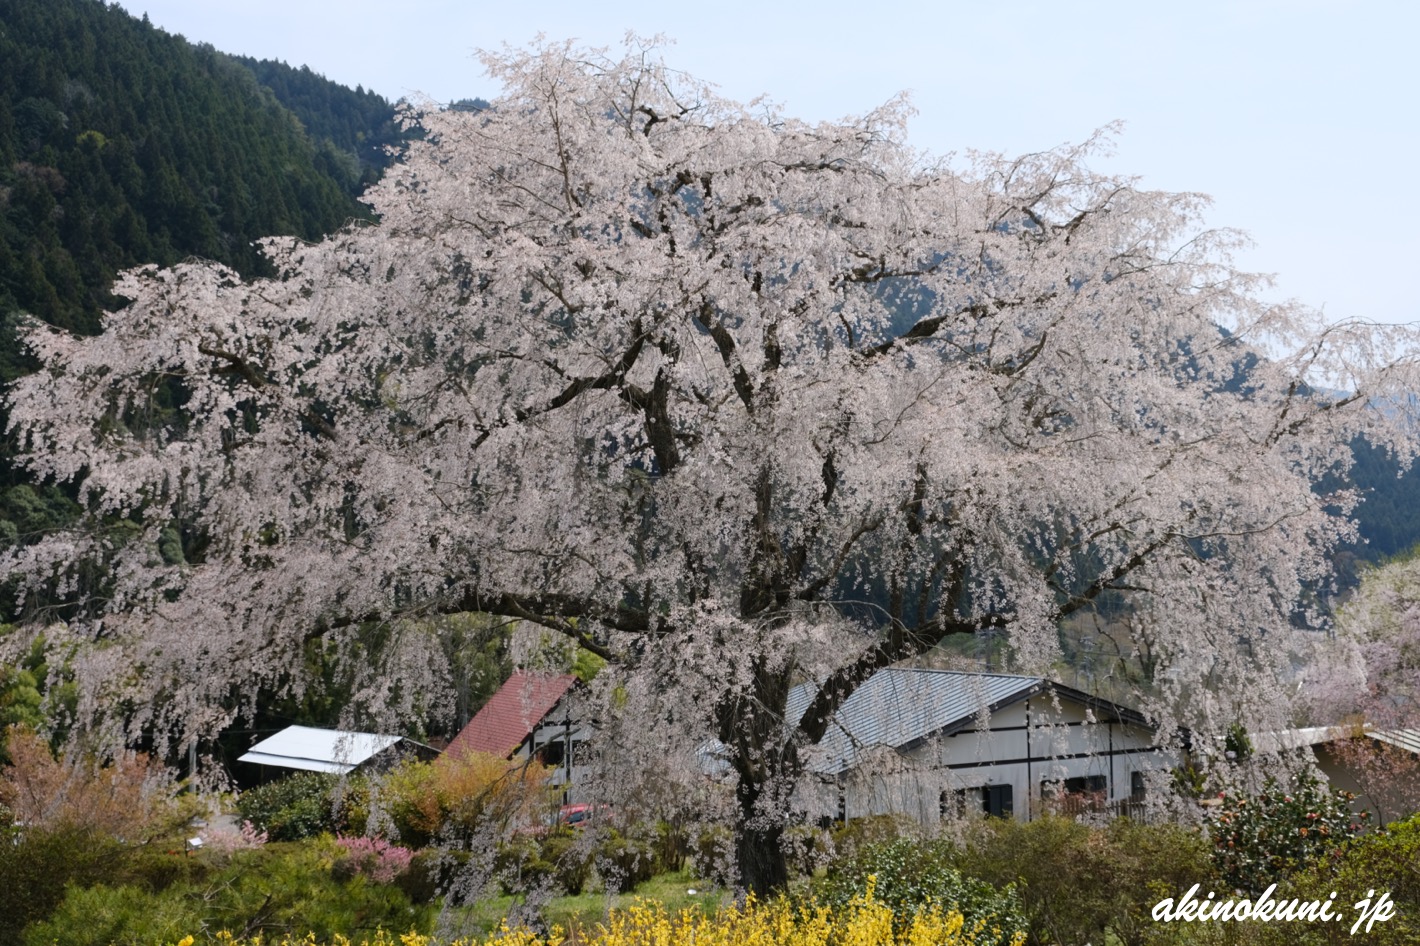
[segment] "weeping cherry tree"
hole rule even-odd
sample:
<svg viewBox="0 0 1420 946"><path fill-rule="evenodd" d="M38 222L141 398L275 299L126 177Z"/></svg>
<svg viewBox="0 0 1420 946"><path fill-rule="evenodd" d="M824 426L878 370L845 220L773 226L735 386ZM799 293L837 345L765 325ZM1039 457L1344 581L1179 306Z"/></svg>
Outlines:
<svg viewBox="0 0 1420 946"><path fill-rule="evenodd" d="M1234 269L1237 234L1204 228L1200 195L1155 192L1087 167L1113 130L1080 145L1014 158L983 154L937 159L907 147L905 100L848 121L808 125L762 103L732 103L633 41L622 56L554 44L484 57L505 94L484 111L426 110L411 118L423 131L366 199L378 215L313 245L282 237L263 244L277 275L250 281L207 261L126 273L100 336L80 339L36 326L27 341L44 366L10 391L11 429L35 475L75 483L88 514L81 528L11 549L0 564L31 600L74 592L80 571L103 561L108 579L70 606L83 718L133 735L205 738L245 712L259 687L291 686L306 642L363 624L477 611L544 626L607 660L648 741L663 729L721 742L736 784L738 873L747 889L770 890L787 880L781 842L811 752L843 700L874 672L959 635L1003 635L1019 668L1041 670L1057 655L1059 621L1109 598L1150 643L1160 729L1217 726L1276 709L1294 633L1321 618L1306 606L1328 579L1328 549L1351 534L1347 495L1318 496L1313 483L1346 470L1356 434L1411 454L1404 412L1373 407L1414 387L1409 335L1262 302L1266 280ZM804 713L786 719L788 690L808 680L817 690ZM153 397L177 390L172 416L153 422ZM178 523L186 554L156 551ZM136 522L120 540L104 522Z"/></svg>

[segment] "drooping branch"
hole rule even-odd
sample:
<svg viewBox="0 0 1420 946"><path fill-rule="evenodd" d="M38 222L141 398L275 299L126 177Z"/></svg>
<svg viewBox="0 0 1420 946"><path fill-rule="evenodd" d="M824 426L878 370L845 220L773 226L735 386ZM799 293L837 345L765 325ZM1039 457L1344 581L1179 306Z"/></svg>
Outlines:
<svg viewBox="0 0 1420 946"><path fill-rule="evenodd" d="M990 313L984 305L970 305L958 311L945 313L920 319L903 334L861 351L862 356L869 359L878 357L888 353L900 345L908 345L933 338L942 326L955 321L966 315L983 318Z"/></svg>
<svg viewBox="0 0 1420 946"><path fill-rule="evenodd" d="M1064 618L1090 605L1105 591L1120 590L1119 583L1127 576L1150 562L1153 554L1177 537L1170 534L1161 537L1145 545L1128 558L1107 569L1093 580L1085 589L1074 593L1068 593L1052 580L1049 585L1067 596L1057 609L1056 613L1059 618Z"/></svg>
<svg viewBox="0 0 1420 946"><path fill-rule="evenodd" d="M944 325L957 322L966 317L984 319L1012 308L1043 305L1054 298L1055 293L1046 293L1028 300L997 300L989 304L975 303L956 310L919 319L908 330L893 338L858 352L865 360L879 357L901 346L911 345L939 338L938 333ZM1011 364L993 367L994 372L1002 374L1014 374L1024 370L1040 353L1044 346L1046 333L1043 332L1036 343Z"/></svg>
<svg viewBox="0 0 1420 946"><path fill-rule="evenodd" d="M570 614L558 609L549 610L546 605L552 603L541 597L528 600L512 595L502 595L495 601L481 609L487 612L529 621L551 629L569 638L580 647L611 663L624 663L627 656L611 649L591 636L574 621L581 614ZM649 630L649 624L644 613L627 609L581 608L585 616L599 615L596 620L622 630Z"/></svg>
<svg viewBox="0 0 1420 946"><path fill-rule="evenodd" d="M597 625L621 632L662 636L671 633L672 627L663 620L652 620L646 611L624 605L612 605L588 597L553 593L531 594L501 593L494 595L471 592L456 598L434 599L414 606L405 615L422 617L477 612L532 622L566 636L585 649L612 663L625 663L629 658L593 636L584 625ZM305 636L307 640L319 638L326 630L386 621L392 616L386 610L355 615L349 614L336 616L310 629Z"/></svg>
<svg viewBox="0 0 1420 946"><path fill-rule="evenodd" d="M782 574L781 547L774 528L775 518L773 509L775 488L769 468L762 468L756 480L755 495L755 511L748 530L749 555L748 568L740 591L740 616L751 618L783 603L787 598L788 590Z"/></svg>
<svg viewBox="0 0 1420 946"><path fill-rule="evenodd" d="M886 517L880 514L862 521L839 546L830 562L821 572L818 577L811 581L796 593L797 598L804 601L814 601L831 584L841 578L844 566L863 538L878 530L886 522Z"/></svg>
<svg viewBox="0 0 1420 946"><path fill-rule="evenodd" d="M547 414L569 404L584 392L591 390L608 390L621 383L634 366L642 351L647 337L639 319L634 322L630 334L632 343L608 370L599 375L575 378L560 392L537 409L518 412L515 416L520 423L537 414Z"/></svg>

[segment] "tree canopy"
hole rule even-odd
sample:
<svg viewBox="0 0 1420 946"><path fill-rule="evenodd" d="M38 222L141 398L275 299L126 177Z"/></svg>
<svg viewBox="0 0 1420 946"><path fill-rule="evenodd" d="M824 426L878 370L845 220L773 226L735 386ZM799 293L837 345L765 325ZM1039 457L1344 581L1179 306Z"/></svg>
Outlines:
<svg viewBox="0 0 1420 946"><path fill-rule="evenodd" d="M1201 227L1202 196L1154 192L1087 167L1111 133L1040 154L934 159L906 146L903 99L844 123L804 124L767 105L729 102L633 42L623 57L556 44L485 57L504 94L486 110L425 112L408 154L366 196L378 218L316 243L266 240L277 275L248 281L210 262L130 271L115 288L129 302L90 340L36 328L28 339L45 367L13 388L13 425L35 474L77 482L92 520L118 512L141 525L131 537L79 530L10 551L3 563L32 590L63 588L85 561L113 560L112 578L69 633L95 643L74 662L90 717L150 733L220 727L246 708L243 695L286 678L307 639L375 620L477 610L544 624L603 657L643 724L721 740L738 781L740 876L757 890L785 880L779 840L806 757L843 699L874 671L955 635L1004 633L1021 668L1044 666L1055 653L1058 621L1109 596L1124 600L1136 635L1151 642L1162 724L1228 725L1246 702L1257 715L1274 710L1306 587L1326 578L1328 549L1347 535L1346 498L1317 496L1312 483L1346 467L1355 435L1412 451L1402 412L1369 410L1368 402L1414 389L1406 335L1355 324L1323 325L1306 309L1260 302L1263 281L1230 265L1238 235ZM148 422L148 395L162 378L177 378L186 394L171 423ZM784 718L789 687L808 680L819 686L802 718ZM157 552L174 521L190 536L183 562Z"/></svg>

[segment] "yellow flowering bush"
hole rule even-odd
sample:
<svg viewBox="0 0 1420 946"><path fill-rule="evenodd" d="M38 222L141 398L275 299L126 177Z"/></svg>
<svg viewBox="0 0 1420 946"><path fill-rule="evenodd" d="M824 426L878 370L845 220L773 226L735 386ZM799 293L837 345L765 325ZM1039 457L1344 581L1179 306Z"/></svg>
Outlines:
<svg viewBox="0 0 1420 946"><path fill-rule="evenodd" d="M743 906L725 908L711 917L691 909L672 916L658 903L644 903L612 912L607 921L571 939L558 927L546 935L523 929L504 928L484 939L461 939L447 946L676 946L693 943L697 946L976 946L1002 938L1002 930L986 927L984 920L968 927L961 913L932 906L919 912L895 934L893 911L874 896L875 878L870 878L865 892L839 908L810 901L793 904L783 898L761 903L751 897ZM240 939L220 933L215 940L216 946L435 946L441 941L419 933L397 935L382 931L357 943L338 936L328 943L318 943L316 938ZM1012 946L1023 946L1025 931L1006 931ZM174 946L194 946L194 938L188 935Z"/></svg>
<svg viewBox="0 0 1420 946"><path fill-rule="evenodd" d="M470 751L457 756L445 755L433 762L405 762L388 773L381 784L380 798L406 846L421 847L445 836L468 838L481 830L495 829L506 832L511 824L534 822L538 815L554 807L547 785L549 769L537 763L513 762L495 755Z"/></svg>

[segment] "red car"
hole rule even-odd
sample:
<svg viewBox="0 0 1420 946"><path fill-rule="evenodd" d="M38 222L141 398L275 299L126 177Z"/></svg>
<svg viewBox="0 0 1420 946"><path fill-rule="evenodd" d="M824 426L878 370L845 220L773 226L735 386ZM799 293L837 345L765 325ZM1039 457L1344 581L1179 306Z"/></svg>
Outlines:
<svg viewBox="0 0 1420 946"><path fill-rule="evenodd" d="M583 803L565 805L560 808L558 815L557 822L560 826L579 827L585 827L594 820L605 820L611 815L610 807L606 805L596 805Z"/></svg>

